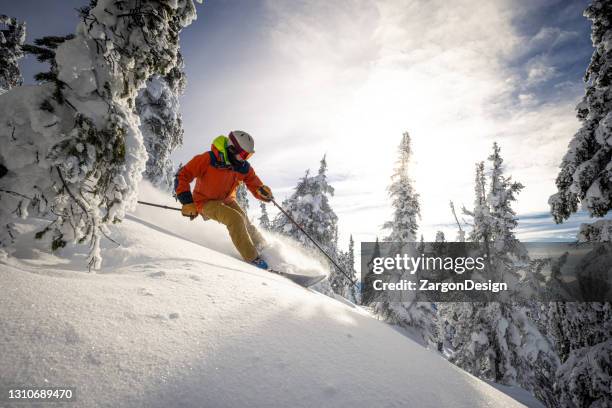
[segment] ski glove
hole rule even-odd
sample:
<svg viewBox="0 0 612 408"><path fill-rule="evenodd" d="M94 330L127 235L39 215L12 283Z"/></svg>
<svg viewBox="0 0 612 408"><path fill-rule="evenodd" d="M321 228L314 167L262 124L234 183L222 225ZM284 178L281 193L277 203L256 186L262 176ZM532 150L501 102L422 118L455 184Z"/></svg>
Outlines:
<svg viewBox="0 0 612 408"><path fill-rule="evenodd" d="M269 202L274 198L271 190L268 186L262 185L264 186L259 187L258 192L262 201Z"/></svg>
<svg viewBox="0 0 612 408"><path fill-rule="evenodd" d="M181 211L182 215L186 217L189 217L191 221L192 220L196 218L198 214L197 208L196 207L194 203L186 203L188 204L183 204Z"/></svg>

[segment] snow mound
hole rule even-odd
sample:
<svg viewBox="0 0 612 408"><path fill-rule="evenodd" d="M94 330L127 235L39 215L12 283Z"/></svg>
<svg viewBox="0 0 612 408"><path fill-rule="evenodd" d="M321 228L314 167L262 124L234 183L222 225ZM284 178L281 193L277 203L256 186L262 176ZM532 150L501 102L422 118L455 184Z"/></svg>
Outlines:
<svg viewBox="0 0 612 408"><path fill-rule="evenodd" d="M0 261L0 286L5 294L0 299L0 387L11 384L75 386L79 407L315 407L507 407L522 406L518 402L444 360L361 310L296 285L281 276L263 271L230 256L148 226L145 220L127 219L111 231L119 246L107 240L101 248L106 264L98 274L82 272L86 248L67 248L60 258L35 247L38 243L26 239L38 226L17 224L22 233L13 256Z"/></svg>

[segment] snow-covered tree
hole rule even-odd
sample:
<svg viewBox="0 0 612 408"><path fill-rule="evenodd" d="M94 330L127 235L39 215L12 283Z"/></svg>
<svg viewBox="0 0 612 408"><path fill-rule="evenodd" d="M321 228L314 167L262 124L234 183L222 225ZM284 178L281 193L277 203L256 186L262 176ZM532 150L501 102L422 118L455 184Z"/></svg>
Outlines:
<svg viewBox="0 0 612 408"><path fill-rule="evenodd" d="M496 272L500 279L510 282L510 273L516 282L519 278L514 265L520 260L526 259L527 253L525 248L516 237L514 231L518 224L515 212L512 207L512 203L516 201L516 196L524 187L521 183L513 182L511 176L504 176L503 160L500 154L501 149L495 141L493 145L493 152L488 158L491 167L489 181L489 191L486 197L486 204L488 212L486 221L490 232L490 243L486 242L486 248L490 247L490 261L491 273Z"/></svg>
<svg viewBox="0 0 612 408"><path fill-rule="evenodd" d="M552 390L553 378L558 362L552 346L531 316L532 304L515 292L504 302L450 303L443 311L443 316L439 316L445 323L443 343L450 345L451 361L479 377L510 385L520 385L548 404L554 406L556 398ZM464 209L464 213L472 218L472 229L469 235L469 241L480 243L487 258L487 277L516 283L520 278L518 267L527 255L514 233L517 223L512 205L523 186L505 175L499 146L495 143L488 159L491 165L488 184L484 163L476 164L474 210ZM516 288L517 284L511 284L509 288Z"/></svg>
<svg viewBox="0 0 612 408"><path fill-rule="evenodd" d="M390 234L385 238L386 241L399 242L411 242L416 241L416 233L418 229L418 225L417 218L420 217L419 195L415 192L409 174L409 165L412 152L411 149L409 132L404 132L398 150L398 157L395 169L391 179L392 183L389 187L389 194L394 211L392 219L384 224L383 228L390 230Z"/></svg>
<svg viewBox="0 0 612 408"><path fill-rule="evenodd" d="M584 15L592 21L591 39L595 50L585 74L585 95L577 107L577 115L582 125L570 142L567 152L563 158L560 171L556 181L558 192L549 199L551 210L556 222L563 222L582 205L592 216L603 217L612 209L612 2L605 0L592 0L591 5L586 8ZM562 363L557 373L555 388L562 406L573 407L597 407L612 406L612 377L612 307L610 303L561 303L551 304L548 320L551 334L555 340L556 348ZM612 224L609 220L601 220L591 224L581 224L578 240L582 242L611 242Z"/></svg>
<svg viewBox="0 0 612 408"><path fill-rule="evenodd" d="M192 0L97 0L84 10L74 38L62 42L55 51L54 61L57 67L57 82L16 88L0 96L0 160L7 172L0 180L2 208L8 210L0 214L0 225L9 225L13 212L26 218L30 214L46 217L50 222L35 237L48 239L53 250L66 246L66 242L90 243L90 267L97 268L101 265L99 245L101 237L108 234L107 224L121 221L127 208L134 203L146 160L146 155L138 118L134 112L137 93L152 75L166 75L175 65L177 60L179 32L195 18L195 7Z"/></svg>
<svg viewBox="0 0 612 408"><path fill-rule="evenodd" d="M57 79L58 71L58 67L55 58L57 47L66 41L75 38L74 34L70 34L65 36L47 36L34 40L34 44L25 44L22 49L27 53L33 55L40 63L49 63L49 71L37 73L33 78L39 82L53 82L56 84L56 88L61 89L64 85ZM59 89L58 92L57 98L61 98L61 93Z"/></svg>
<svg viewBox="0 0 612 408"><path fill-rule="evenodd" d="M489 188L489 192L487 198L490 210L491 222L491 234L492 242L495 252L499 254L513 254L522 256L526 256L526 251L515 236L514 231L518 224L515 211L511 207L512 203L516 200L516 196L524 187L521 183L513 182L511 177L504 176L503 163L500 153L500 148L497 143L493 143L493 153L488 157L491 164L491 172Z"/></svg>
<svg viewBox="0 0 612 408"><path fill-rule="evenodd" d="M182 144L184 130L182 124L182 116L180 112L179 97L184 91L186 84L183 59L178 51L176 64L166 75L155 75L148 79L146 87L141 89L136 100L136 111L140 117L141 124L140 128L143 135L144 143L148 157L144 177L160 188L167 190L172 188L174 173L174 167L169 155Z"/></svg>
<svg viewBox="0 0 612 408"><path fill-rule="evenodd" d="M562 363L557 372L554 389L558 394L561 406L568 407L606 407L612 405L612 394L610 390L612 383L612 306L609 302L605 303L591 302L556 302L550 304L548 311L548 319L549 331L554 340L557 353Z"/></svg>
<svg viewBox="0 0 612 408"><path fill-rule="evenodd" d="M327 180L327 165L326 156L323 156L317 176L311 176L308 170L299 182L293 194L282 203L283 207L293 218L322 248L327 254L338 262L337 244L338 218L330 205L329 200L335 191ZM315 250L315 246L284 214L280 213L272 221L272 230L295 239L307 248ZM336 267L331 264L328 280L320 283L316 286L318 291L330 295L341 290L341 286L337 285L343 275Z"/></svg>
<svg viewBox="0 0 612 408"><path fill-rule="evenodd" d="M468 236L469 241L474 242L482 242L487 245L491 242L492 232L492 221L489 206L487 202L486 191L486 178L484 166L484 162L479 162L476 164L474 184L474 210L468 210L463 207L463 213L472 218L472 227Z"/></svg>
<svg viewBox="0 0 612 408"><path fill-rule="evenodd" d="M377 301L376 292L371 288L373 288L372 284L375 279L379 279L377 275L373 273L373 269L374 259L381 256L380 245L378 237L376 237L372 255L370 259L367 264L367 271L362 272L362 279L361 304L367 306L372 306Z"/></svg>
<svg viewBox="0 0 612 408"><path fill-rule="evenodd" d="M402 251L402 245L415 242L417 238L418 223L417 219L420 215L419 196L413 188L413 183L409 175L409 169L412 152L409 132L404 132L398 148L398 156L395 168L391 178L391 183L388 189L393 211L392 219L384 224L383 228L391 231L385 240L398 243L398 251ZM428 343L434 337L435 325L435 315L431 302L420 302L415 298L409 299L389 299L375 303L374 310L390 322L401 326L415 328ZM398 281L402 279L404 271L398 271L392 279Z"/></svg>
<svg viewBox="0 0 612 408"><path fill-rule="evenodd" d="M472 228L469 235L469 241L482 243L488 262L489 274L501 278L504 272L511 271L514 260L526 258L527 252L515 236L514 230L518 224L516 214L512 208L512 203L516 200L516 196L524 187L521 183L513 182L511 176L504 176L503 161L498 144L494 142L492 154L488 158L491 166L487 193L487 186L484 162L476 163L474 210L463 209L464 214L472 217Z"/></svg>
<svg viewBox="0 0 612 408"><path fill-rule="evenodd" d="M451 200L450 205L451 211L456 222L458 229L456 238L455 242L465 242L466 238L465 236L465 232L457 216L454 204Z"/></svg>
<svg viewBox="0 0 612 408"><path fill-rule="evenodd" d="M349 246L346 259L346 263L345 271L350 275L352 282L357 282L357 273L355 269L355 264L354 239L351 233L349 241ZM351 282L347 282L348 287L345 292L346 296L345 297L357 305L359 302L359 294L355 286Z"/></svg>
<svg viewBox="0 0 612 408"><path fill-rule="evenodd" d="M584 15L592 21L592 32L591 37L594 49L591 61L585 73L586 93L577 107L577 115L582 125L570 142L567 152L563 158L560 171L556 180L558 192L549 198L549 202L555 221L559 223L564 221L573 213L577 211L579 202L593 216L602 217L612 209L612 45L612 3L607 0L593 0L590 6L586 8Z"/></svg>
<svg viewBox="0 0 612 408"><path fill-rule="evenodd" d="M325 155L321 161L317 176L310 176L308 170L298 183L293 194L282 203L283 207L306 232L330 254L335 254L337 243L337 228L338 217L330 206L329 199L334 194L334 188L327 183L327 165ZM273 230L293 238L307 247L312 248L313 244L296 226L280 212L275 218L272 226Z"/></svg>
<svg viewBox="0 0 612 408"><path fill-rule="evenodd" d="M348 250L346 252L342 251L338 251L337 258L339 264L343 270L351 279L350 279L341 272L339 271L330 278L330 283L335 292L336 293L344 297L354 303L358 303L358 294L355 287L352 282L357 282L355 267L354 266L355 259L354 256L354 241L352 235L350 237Z"/></svg>
<svg viewBox="0 0 612 408"><path fill-rule="evenodd" d="M561 364L556 374L555 390L563 407L608 406L612 404L612 397L609 392L612 380L612 302L550 302L545 318L549 335L553 339ZM559 285L575 295L577 299L590 300L594 297L602 297L610 290L610 286L606 281L612 252L612 248L609 244L594 246L575 267L582 278L595 278L590 285L586 279L577 287L566 286L563 280L559 280ZM567 256L562 256L551 272L551 280L557 280L562 266L567 260ZM601 237L595 235L594 242L601 243ZM582 238L590 238L582 232L578 235ZM603 279L597 279L599 274L603 274Z"/></svg>
<svg viewBox="0 0 612 408"><path fill-rule="evenodd" d="M249 202L248 198L247 189L244 183L240 183L237 189L236 194L236 200L240 207L244 210L245 214L248 214L249 206Z"/></svg>
<svg viewBox="0 0 612 408"><path fill-rule="evenodd" d="M260 207L261 213L259 219L259 224L263 230L270 230L271 228L271 223L267 212L266 205L264 202L260 201Z"/></svg>
<svg viewBox="0 0 612 408"><path fill-rule="evenodd" d="M599 220L595 222L590 224L586 223L580 225L579 233L577 238L579 242L612 242L612 220Z"/></svg>
<svg viewBox="0 0 612 408"><path fill-rule="evenodd" d="M9 17L5 15L0 15L0 95L14 87L22 84L22 78L18 63L24 54L22 48L24 44L26 35L26 27L25 23L19 22L14 18Z"/></svg>
<svg viewBox="0 0 612 408"><path fill-rule="evenodd" d="M509 385L518 385L530 391L549 406L556 406L556 397L553 389L554 375L558 362L552 346L546 337L537 328L535 322L529 317L528 308L518 303L493 302L487 303L475 303L460 302L452 304L452 310L449 314L452 335L451 339L452 349L450 360L467 371L481 378Z"/></svg>

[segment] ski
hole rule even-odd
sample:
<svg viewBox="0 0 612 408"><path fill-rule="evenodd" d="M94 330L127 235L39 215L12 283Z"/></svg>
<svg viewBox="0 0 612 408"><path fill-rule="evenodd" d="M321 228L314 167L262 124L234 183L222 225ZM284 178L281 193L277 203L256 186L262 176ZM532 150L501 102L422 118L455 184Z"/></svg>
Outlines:
<svg viewBox="0 0 612 408"><path fill-rule="evenodd" d="M303 287L307 288L323 280L327 275L314 276L300 275L296 274L292 274L280 271L273 269L268 269L269 272L272 272L282 276Z"/></svg>

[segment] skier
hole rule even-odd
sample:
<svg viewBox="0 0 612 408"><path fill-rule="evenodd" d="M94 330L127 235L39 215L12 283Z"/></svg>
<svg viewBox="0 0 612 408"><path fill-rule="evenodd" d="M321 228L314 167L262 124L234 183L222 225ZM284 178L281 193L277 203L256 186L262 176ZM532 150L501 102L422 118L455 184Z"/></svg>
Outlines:
<svg viewBox="0 0 612 408"><path fill-rule="evenodd" d="M233 243L245 261L263 269L268 269L267 263L259 256L257 248L261 248L266 243L255 226L251 223L243 210L236 201L236 189L242 181L256 198L269 203L273 198L270 188L263 184L247 161L254 153L254 141L251 135L243 131L233 130L228 136L220 135L212 141L211 150L196 156L177 171L175 179L175 193L182 206L182 215L192 220L200 214L205 220L212 219L226 225ZM190 181L197 179L192 195L190 188Z"/></svg>

